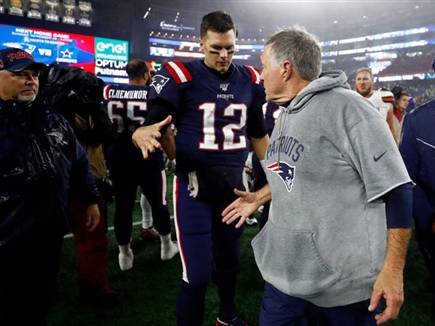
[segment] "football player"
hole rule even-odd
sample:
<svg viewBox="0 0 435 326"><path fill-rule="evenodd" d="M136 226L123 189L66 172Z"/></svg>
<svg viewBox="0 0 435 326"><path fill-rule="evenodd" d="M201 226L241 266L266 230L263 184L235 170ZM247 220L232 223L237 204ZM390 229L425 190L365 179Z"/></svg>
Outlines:
<svg viewBox="0 0 435 326"><path fill-rule="evenodd" d="M148 157L148 152L159 146L160 129L170 123L173 115L177 132L175 149L163 143L165 150L170 153L176 150L177 165L174 180L174 213L183 269L182 282L176 305L177 325L202 325L206 287L211 275L217 286L220 299L219 311L216 325L246 325L238 313L234 302L236 277L239 267L239 239L243 229L221 223L221 212L235 197L232 189L242 186L242 172L249 149L248 136L258 157L263 158L268 142L262 111L264 100L264 90L260 83L260 75L253 67L236 65L231 62L235 51L236 28L230 14L219 11L206 14L202 19L200 45L205 58L185 63L168 61L157 74L151 85L149 123L157 123L136 130L132 139L143 152L144 157Z"/></svg>
<svg viewBox="0 0 435 326"><path fill-rule="evenodd" d="M147 114L147 100L149 89L147 85L150 79L149 72L144 60L133 59L128 64L126 70L129 77L129 85L107 85L104 90L105 103L109 116L116 126L118 134L117 140L111 146L109 158L114 187L116 207L114 224L116 237L119 245L119 268L124 271L132 268L134 257L130 244L132 229L132 217L137 188L139 184L151 205L155 226L160 235L161 241L161 260L170 260L178 251L176 244L172 242L170 231L170 217L166 202L166 180L162 152L158 151L145 161L140 152L131 142L131 133L145 122Z"/></svg>
<svg viewBox="0 0 435 326"><path fill-rule="evenodd" d="M281 107L273 102L268 102L263 104L263 113L268 134L270 136L272 132L275 125L275 122L279 115L281 111ZM252 162L254 178L254 192L260 189L267 184L266 176L262 167L260 161L256 155L252 155ZM261 218L259 224L260 229L262 229L267 221L269 213L270 203L265 203L261 212Z"/></svg>
<svg viewBox="0 0 435 326"><path fill-rule="evenodd" d="M397 137L397 132L394 123L393 107L394 97L393 93L388 90L383 88L376 90L373 89L374 82L372 73L370 69L364 67L357 70L355 80L355 90L361 95L369 100L377 109L383 117L387 122L391 132L397 144L399 143L399 137Z"/></svg>

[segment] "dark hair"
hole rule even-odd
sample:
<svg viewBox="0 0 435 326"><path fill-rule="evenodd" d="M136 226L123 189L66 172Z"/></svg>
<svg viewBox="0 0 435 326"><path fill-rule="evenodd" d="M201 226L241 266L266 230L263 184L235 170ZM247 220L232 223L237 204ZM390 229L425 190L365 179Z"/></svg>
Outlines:
<svg viewBox="0 0 435 326"><path fill-rule="evenodd" d="M142 78L145 73L149 72L149 70L145 61L140 59L133 59L128 62L128 63L126 67L126 71L129 79L132 80L130 79Z"/></svg>
<svg viewBox="0 0 435 326"><path fill-rule="evenodd" d="M395 93L395 97L394 95L396 101L399 101L400 100L402 96L406 96L410 97L410 94L405 91L401 91L400 93L396 94Z"/></svg>
<svg viewBox="0 0 435 326"><path fill-rule="evenodd" d="M217 11L206 14L202 19L200 30L200 35L202 39L206 35L208 30L215 32L221 33L225 33L233 29L236 32L235 24L231 16L223 11Z"/></svg>

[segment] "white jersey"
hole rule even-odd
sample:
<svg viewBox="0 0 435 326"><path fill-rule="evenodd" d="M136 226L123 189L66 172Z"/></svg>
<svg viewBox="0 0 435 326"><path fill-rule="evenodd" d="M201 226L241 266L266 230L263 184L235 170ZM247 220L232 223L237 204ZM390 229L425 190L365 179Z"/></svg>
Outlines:
<svg viewBox="0 0 435 326"><path fill-rule="evenodd" d="M370 97L366 98L371 101L373 105L377 108L379 112L386 121L388 111L393 109L394 96L392 92L383 89L379 89L379 90L374 91L372 95Z"/></svg>

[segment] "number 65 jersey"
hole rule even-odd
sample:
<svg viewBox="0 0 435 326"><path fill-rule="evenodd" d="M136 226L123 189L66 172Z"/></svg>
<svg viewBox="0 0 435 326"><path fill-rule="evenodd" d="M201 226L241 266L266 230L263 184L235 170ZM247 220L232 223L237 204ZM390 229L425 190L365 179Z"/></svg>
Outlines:
<svg viewBox="0 0 435 326"><path fill-rule="evenodd" d="M105 86L103 95L106 109L110 119L115 126L118 133L121 134L126 132L131 134L133 131L144 124L147 116L147 99L149 91L149 86L143 86L125 85L117 84L110 84Z"/></svg>
<svg viewBox="0 0 435 326"><path fill-rule="evenodd" d="M177 130L176 143L177 167L182 170L189 171L196 168L219 165L236 167L243 166L249 151L249 137L260 138L266 135L262 107L264 100L264 90L260 83L260 75L255 69L249 66L239 66L232 64L226 74L220 74L216 71L207 67L202 60L195 60L187 63L175 62L166 62L153 80L150 89L150 102L160 99L170 104L175 111L175 125Z"/></svg>

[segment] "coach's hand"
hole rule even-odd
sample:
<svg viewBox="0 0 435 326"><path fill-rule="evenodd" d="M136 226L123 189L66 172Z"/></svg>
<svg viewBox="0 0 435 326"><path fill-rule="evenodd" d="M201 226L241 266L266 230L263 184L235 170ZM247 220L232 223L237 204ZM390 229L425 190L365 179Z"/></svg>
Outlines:
<svg viewBox="0 0 435 326"><path fill-rule="evenodd" d="M92 204L87 207L86 212L86 227L89 232L90 232L94 231L99 224L100 222L101 217L99 209L97 204Z"/></svg>
<svg viewBox="0 0 435 326"><path fill-rule="evenodd" d="M160 130L164 127L170 124L173 117L169 115L163 120L159 122L152 125L141 127L134 131L132 138L133 143L141 150L143 155L144 159L148 159L148 152L154 152L157 148L161 148L161 144L157 139L161 137Z"/></svg>
<svg viewBox="0 0 435 326"><path fill-rule="evenodd" d="M223 218L222 221L227 224L230 224L239 219L239 220L235 227L240 228L244 223L246 219L258 209L260 205L257 197L256 193L241 191L234 188L234 192L239 198L234 201L230 205L226 207L222 213Z"/></svg>
<svg viewBox="0 0 435 326"><path fill-rule="evenodd" d="M369 307L369 311L374 311L382 298L386 300L386 307L384 311L376 315L375 318L378 326L379 325L388 321L397 319L402 305L404 301L403 280L403 271L397 270L385 270L383 269L378 276L374 284Z"/></svg>

